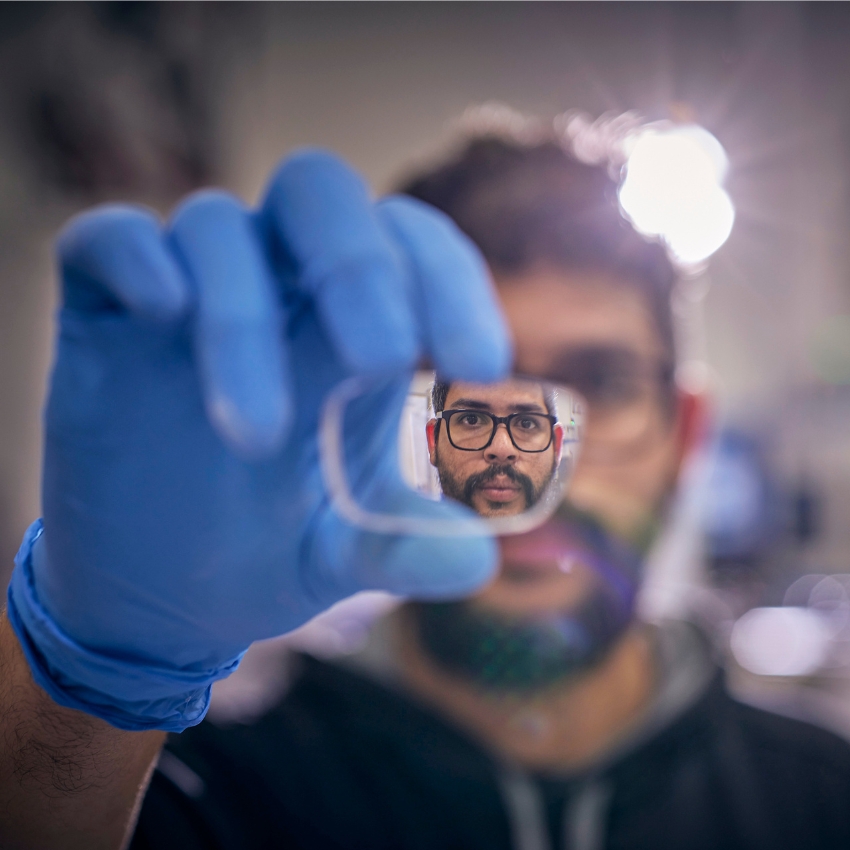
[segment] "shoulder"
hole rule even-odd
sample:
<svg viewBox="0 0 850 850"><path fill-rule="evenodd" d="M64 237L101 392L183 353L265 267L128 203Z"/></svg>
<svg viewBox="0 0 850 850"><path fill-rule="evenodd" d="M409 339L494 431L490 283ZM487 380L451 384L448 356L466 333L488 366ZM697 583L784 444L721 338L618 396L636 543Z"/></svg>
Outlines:
<svg viewBox="0 0 850 850"><path fill-rule="evenodd" d="M795 765L800 769L823 774L832 773L850 785L850 742L841 737L814 724L750 705L727 696L730 714L735 718L737 727L752 751L763 757Z"/></svg>
<svg viewBox="0 0 850 850"><path fill-rule="evenodd" d="M689 746L697 746L696 741L701 739L725 762L739 758L743 767L752 762L754 772L763 776L773 769L784 773L785 769L835 776L847 784L850 779L850 742L818 725L742 701L729 692L729 675L711 648L711 642L704 631L691 622L674 621L664 623L657 633L661 652L678 677L670 677L679 692L685 683L699 679L696 672L702 667L705 671L706 685L700 694L661 737L674 746L690 740Z"/></svg>

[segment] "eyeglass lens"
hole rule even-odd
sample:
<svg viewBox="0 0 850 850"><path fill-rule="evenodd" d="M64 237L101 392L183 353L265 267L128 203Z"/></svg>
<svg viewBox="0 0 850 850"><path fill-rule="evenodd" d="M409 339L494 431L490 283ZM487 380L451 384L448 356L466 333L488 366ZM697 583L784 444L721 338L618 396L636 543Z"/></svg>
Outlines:
<svg viewBox="0 0 850 850"><path fill-rule="evenodd" d="M669 382L667 365L644 362L625 349L601 347L571 352L560 365L558 372L560 381L574 389L583 399L586 405L587 420L584 435L584 452L593 455L598 451L618 453L640 449L651 434L657 430L665 411Z"/></svg>

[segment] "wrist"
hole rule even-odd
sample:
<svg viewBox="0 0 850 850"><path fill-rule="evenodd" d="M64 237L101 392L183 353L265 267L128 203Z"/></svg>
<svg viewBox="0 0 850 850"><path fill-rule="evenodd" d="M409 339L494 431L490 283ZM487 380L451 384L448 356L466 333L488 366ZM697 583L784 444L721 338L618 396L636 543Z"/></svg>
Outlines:
<svg viewBox="0 0 850 850"><path fill-rule="evenodd" d="M242 654L213 669L188 669L150 661L124 652L114 654L82 645L61 629L40 601L37 589L37 577L33 569L33 551L44 531L40 519L28 529L15 561L15 568L8 592L8 618L19 641L35 681L57 704L99 717L117 728L135 731L153 729L178 732L201 721L207 711L211 686L213 682L230 674L239 663Z"/></svg>

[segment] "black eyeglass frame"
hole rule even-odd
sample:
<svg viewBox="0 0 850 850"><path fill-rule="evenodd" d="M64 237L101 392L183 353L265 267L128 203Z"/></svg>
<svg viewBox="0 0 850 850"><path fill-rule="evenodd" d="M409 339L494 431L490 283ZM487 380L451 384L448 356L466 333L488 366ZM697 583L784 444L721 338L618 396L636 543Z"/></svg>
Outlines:
<svg viewBox="0 0 850 850"><path fill-rule="evenodd" d="M475 409L450 409L437 412L434 417L439 421L445 421L447 437L453 448L462 451L482 451L487 449L492 443L500 424L504 424L510 440L516 449L525 453L540 453L548 450L554 441L554 427L558 420L554 415L535 412L516 412L503 417L499 417L485 410ZM450 421L452 416L462 413L471 413L488 416L493 420L492 433L485 445L478 448L467 448L456 445L451 436L451 428ZM540 417L548 421L550 425L549 440L544 448L531 450L520 447L514 438L511 427L511 422L516 418L529 416Z"/></svg>

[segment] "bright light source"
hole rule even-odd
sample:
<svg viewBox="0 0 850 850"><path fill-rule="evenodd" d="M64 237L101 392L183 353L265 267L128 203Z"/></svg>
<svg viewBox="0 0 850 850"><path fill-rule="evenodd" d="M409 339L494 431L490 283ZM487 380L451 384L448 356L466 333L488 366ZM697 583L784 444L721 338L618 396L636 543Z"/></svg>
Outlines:
<svg viewBox="0 0 850 850"><path fill-rule="evenodd" d="M758 675L781 676L800 676L809 674L817 670L824 660L829 646L830 633L822 615L814 610L798 607L767 607L752 609L743 615L734 625L731 636L731 649L738 663L744 668Z"/></svg>
<svg viewBox="0 0 850 850"><path fill-rule="evenodd" d="M717 250L728 239L734 220L734 209L729 197L722 187L728 163L724 150L716 138L703 128L695 125L662 127L646 127L631 135L624 144L627 156L626 175L619 192L620 205L638 230L645 234L662 237L678 261L685 265L698 264Z"/></svg>

